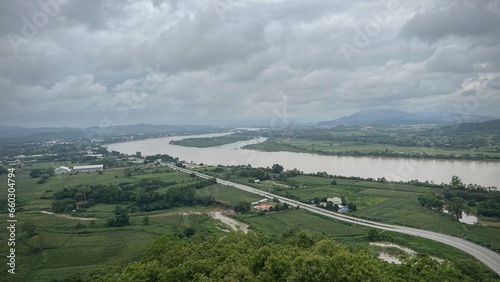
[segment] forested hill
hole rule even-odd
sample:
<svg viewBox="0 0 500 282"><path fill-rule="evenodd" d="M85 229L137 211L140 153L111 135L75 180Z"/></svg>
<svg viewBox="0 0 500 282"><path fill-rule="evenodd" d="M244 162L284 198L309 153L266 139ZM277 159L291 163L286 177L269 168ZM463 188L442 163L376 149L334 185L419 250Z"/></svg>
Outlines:
<svg viewBox="0 0 500 282"><path fill-rule="evenodd" d="M492 120L483 122L469 123L463 123L450 126L442 127L434 130L442 135L446 135L450 136L457 135L461 136L466 135L476 134L489 135L493 135L500 136L500 119L495 119L497 120Z"/></svg>
<svg viewBox="0 0 500 282"><path fill-rule="evenodd" d="M474 270L477 266L475 262L456 265L447 262L439 263L427 255L421 255L406 259L403 265L390 264L381 261L372 255L361 249L351 249L319 234L293 231L276 238L259 232L251 232L247 234L232 232L221 238L204 238L200 237L182 238L167 233L155 241L141 261L131 263L124 267L113 267L100 269L83 275L78 281L489 281L490 278Z"/></svg>

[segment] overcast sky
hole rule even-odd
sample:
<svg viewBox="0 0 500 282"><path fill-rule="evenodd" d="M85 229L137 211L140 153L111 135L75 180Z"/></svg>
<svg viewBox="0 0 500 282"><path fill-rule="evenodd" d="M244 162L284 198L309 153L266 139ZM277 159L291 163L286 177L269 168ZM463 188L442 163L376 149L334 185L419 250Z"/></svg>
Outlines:
<svg viewBox="0 0 500 282"><path fill-rule="evenodd" d="M500 2L483 0L465 1L311 1L295 0L287 1L209 0L205 1L117 0L90 1L62 0L8 0L0 5L0 124L24 126L103 126L140 123L167 124L236 124L251 121L268 122L302 122L330 120L368 108L392 108L415 113L424 112L443 113L449 111L465 115L500 115Z"/></svg>

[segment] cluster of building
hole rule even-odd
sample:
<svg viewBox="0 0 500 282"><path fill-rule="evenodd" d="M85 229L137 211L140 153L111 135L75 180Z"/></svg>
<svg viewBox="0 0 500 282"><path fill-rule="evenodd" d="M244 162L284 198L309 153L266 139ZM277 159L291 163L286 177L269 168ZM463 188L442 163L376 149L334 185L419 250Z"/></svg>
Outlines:
<svg viewBox="0 0 500 282"><path fill-rule="evenodd" d="M338 212L342 213L346 212L350 211L349 210L346 206L342 205L342 199L338 197L334 197L330 198L327 198L327 201L325 202L320 202L319 205L321 207L326 207L329 202L333 204L333 205L337 205L339 207ZM314 200L312 200L311 203L314 203Z"/></svg>
<svg viewBox="0 0 500 282"><path fill-rule="evenodd" d="M252 207L253 205L255 209L261 211L269 211L271 207L272 206L265 203L267 203L267 199L265 197L264 199L254 202L251 203Z"/></svg>
<svg viewBox="0 0 500 282"><path fill-rule="evenodd" d="M102 163L98 165L89 165L79 166L75 166L71 168L64 166L59 167L54 170L54 174L58 175L62 174L66 174L80 172L102 171L103 171L104 167Z"/></svg>

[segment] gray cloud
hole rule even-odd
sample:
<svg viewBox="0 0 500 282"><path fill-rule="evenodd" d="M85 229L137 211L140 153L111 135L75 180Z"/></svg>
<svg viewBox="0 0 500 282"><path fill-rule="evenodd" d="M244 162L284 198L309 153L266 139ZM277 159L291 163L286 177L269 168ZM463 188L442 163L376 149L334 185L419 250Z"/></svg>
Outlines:
<svg viewBox="0 0 500 282"><path fill-rule="evenodd" d="M444 8L436 9L417 14L404 25L401 32L404 37L414 37L424 41L433 42L450 36L463 37L489 37L495 40L496 43L500 42L500 31L497 26L500 26L500 7L497 1L480 0L468 2L460 1L454 2L451 6Z"/></svg>
<svg viewBox="0 0 500 282"><path fill-rule="evenodd" d="M431 111L442 112L459 108L471 97L479 102L470 114L481 115L497 115L499 106L500 54L500 12L496 1L481 0L465 4L459 0L419 1L418 5L399 1L301 1L297 0L239 1L224 0L187 2L183 1L114 1L41 0L37 1L9 1L0 8L0 79L1 93L0 118L4 124L30 126L95 126L100 124L163 123L236 123L250 120L271 121L279 116L298 121L308 121L332 119L366 108L391 107L412 112ZM37 30L29 35L22 31L31 31L29 25Z"/></svg>

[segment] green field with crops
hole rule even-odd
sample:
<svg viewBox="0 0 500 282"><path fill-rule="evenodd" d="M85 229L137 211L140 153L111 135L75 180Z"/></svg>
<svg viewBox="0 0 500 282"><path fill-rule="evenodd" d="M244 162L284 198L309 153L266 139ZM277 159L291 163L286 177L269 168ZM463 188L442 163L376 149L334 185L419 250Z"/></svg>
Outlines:
<svg viewBox="0 0 500 282"><path fill-rule="evenodd" d="M361 228L353 227L348 224L326 218L300 210L291 210L291 211L272 213L268 215L258 215L250 217L245 217L244 220L248 222L257 230L271 234L281 234L296 228L302 230L310 230L322 233L328 236L335 237L354 236L365 235L366 232Z"/></svg>
<svg viewBox="0 0 500 282"><path fill-rule="evenodd" d="M141 258L151 243L159 236L168 232L184 236L188 230L201 237L213 234L223 236L228 228L225 224L210 217L207 213L236 205L241 201L254 202L263 198L234 188L217 184L197 189L196 194L202 196L212 196L221 206L207 206L175 207L170 209L130 213L130 225L123 227L107 227L106 222L117 206L126 209L128 204L95 204L85 211L66 215L40 213L51 209L52 194L65 188L82 184L106 184L135 183L145 179L160 179L167 182L174 180L177 184L157 189L158 193L200 181L195 177L163 167L142 168L129 177L122 169L104 170L102 174L95 172L49 177L45 183L38 184L36 179L30 178L28 174L33 167L26 167L16 172L18 202L20 207L17 212L20 245L17 249L19 258L17 281L46 281L80 274L101 266L121 266ZM476 225L465 225L445 214L422 208L417 201L418 196L433 188L397 183L385 183L360 180L322 177L307 175L299 175L283 180L265 180L258 183L249 183L250 178L231 176L230 180L278 194L292 196L306 203L314 198L343 197L347 202L356 204L359 209L350 215L393 224L412 226L462 237L500 249L499 228ZM248 214L235 214L233 218L249 224L252 231L278 235L296 230L306 230L320 233L352 246L366 245L369 228L344 223L299 210L292 209L285 211L264 213L253 211ZM407 245L417 250L447 258L469 258L466 254L449 247L426 240L414 240L408 236L393 234L383 239ZM36 228L36 234L28 239L24 227L28 223ZM0 247L3 252L6 245L6 232L0 235ZM54 167L52 163L36 164L37 168ZM84 216L84 221L72 216ZM1 175L0 181L5 181L5 175Z"/></svg>
<svg viewBox="0 0 500 282"><path fill-rule="evenodd" d="M344 197L347 203L355 203L358 210L354 212L350 212L349 215L386 223L404 225L443 233L464 238L495 249L500 249L500 228L491 226L471 225L461 223L453 217L442 212L430 210L421 206L418 201L418 196L433 190L429 187L398 183L385 183L360 180L328 178L308 175L301 175L287 179L285 182L267 180L256 183L247 183L253 178L232 178L233 181L287 197L293 197L305 203L309 203L315 198ZM286 184L294 183L295 189ZM334 179L337 185L330 184Z"/></svg>

